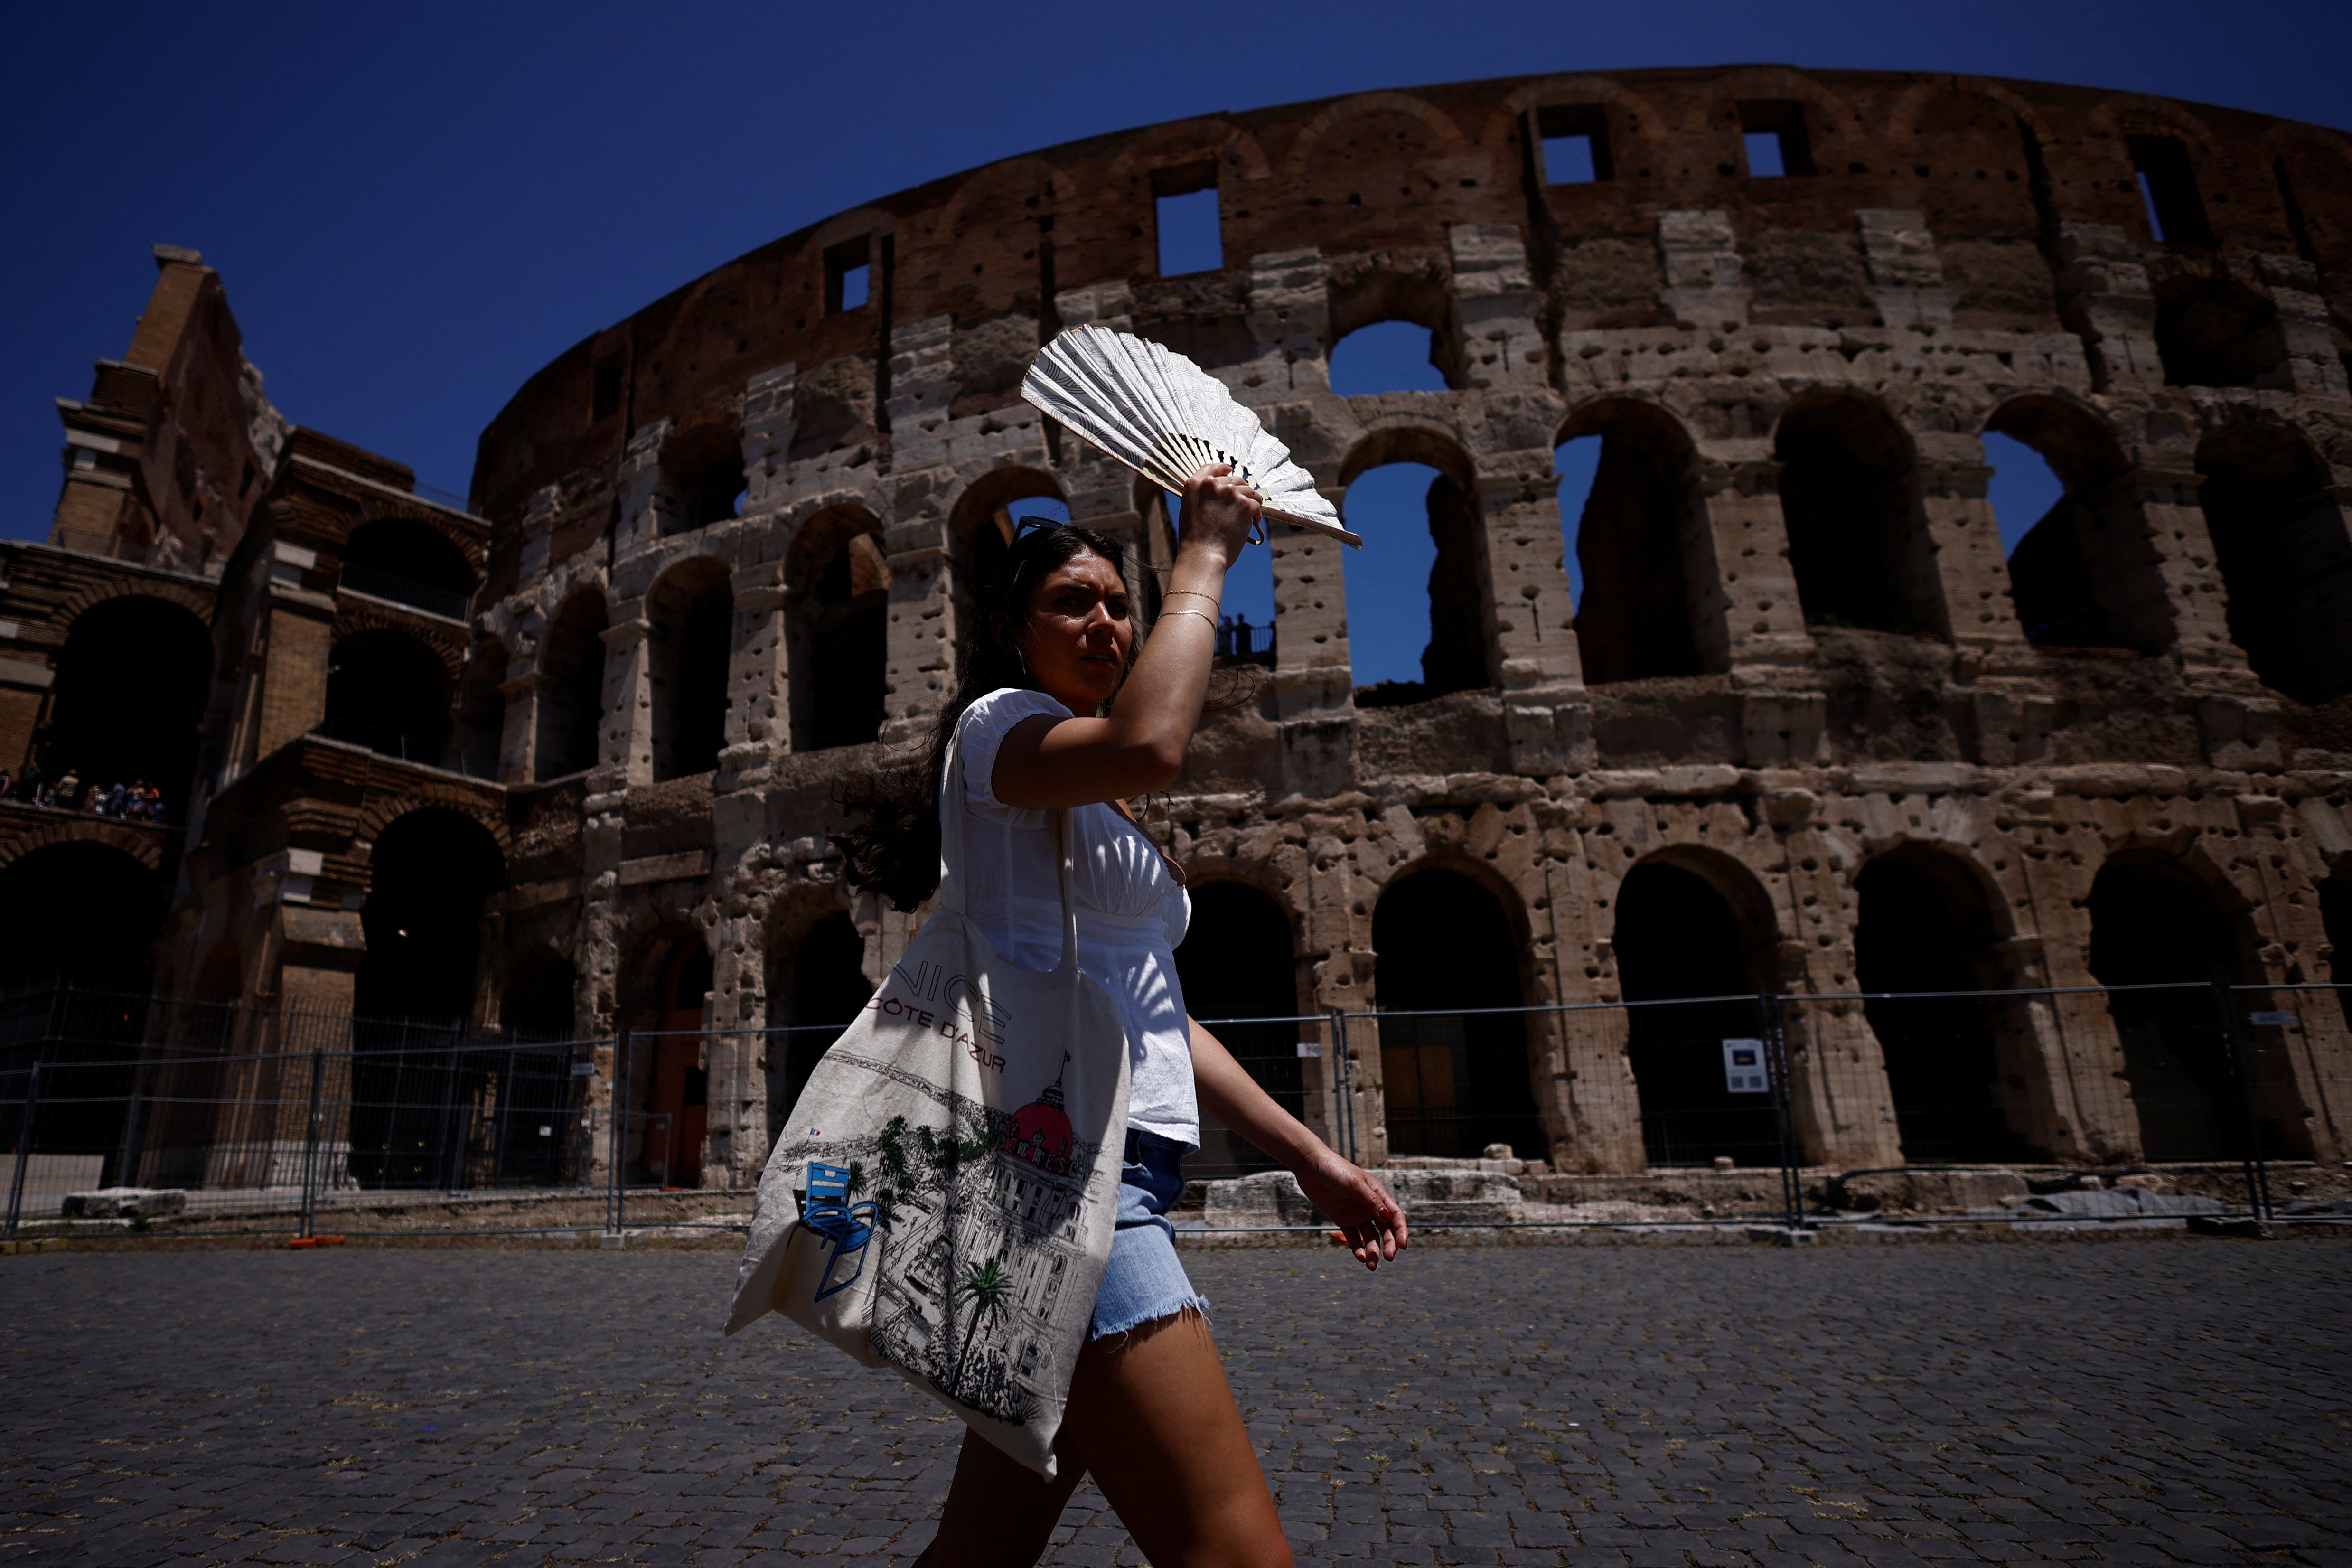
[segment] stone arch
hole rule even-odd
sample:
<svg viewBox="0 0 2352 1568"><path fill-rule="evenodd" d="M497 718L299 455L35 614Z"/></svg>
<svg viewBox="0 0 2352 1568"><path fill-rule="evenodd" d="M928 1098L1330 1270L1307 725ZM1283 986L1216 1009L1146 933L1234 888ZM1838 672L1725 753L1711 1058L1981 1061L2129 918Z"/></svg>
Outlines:
<svg viewBox="0 0 2352 1568"><path fill-rule="evenodd" d="M2198 491L2224 588L2229 631L2263 683L2303 702L2323 702L2352 689L2352 539L2333 472L2304 434L2289 424L2245 418L2208 429L2197 446L2195 466L2203 481Z"/></svg>
<svg viewBox="0 0 2352 1568"><path fill-rule="evenodd" d="M1397 258L1383 256L1348 261L1328 268L1325 280L1327 306L1324 342L1327 361L1349 337L1370 327L1390 322L1404 322L1428 330L1431 342L1430 362L1443 375L1449 388L1459 389L1465 384L1463 331L1447 272L1433 258L1415 267L1402 265Z"/></svg>
<svg viewBox="0 0 2352 1568"><path fill-rule="evenodd" d="M59 981L129 995L144 995L152 982L155 939L162 927L169 891L154 857L121 839L139 836L102 830L92 832L56 832L40 842L15 841L0 864L0 987Z"/></svg>
<svg viewBox="0 0 2352 1568"><path fill-rule="evenodd" d="M1590 686L1647 678L1720 673L1728 668L1729 635L1722 596L1717 590L1712 534L1697 479L1695 445L1679 418L1662 405L1639 399L1609 397L1580 405L1559 427L1554 447L1588 437L1603 443L1594 481L1573 535L1583 586L1574 622L1585 682Z"/></svg>
<svg viewBox="0 0 2352 1568"><path fill-rule="evenodd" d="M663 536L692 532L739 517L748 484L740 416L731 407L705 411L680 420L663 442L657 458L660 478L655 490L656 532Z"/></svg>
<svg viewBox="0 0 2352 1568"><path fill-rule="evenodd" d="M37 757L52 784L73 770L85 784L101 786L147 780L172 795L184 795L194 775L201 721L211 693L214 643L205 617L189 613L174 596L126 594L98 599L66 621L64 639L56 658L54 681L38 736Z"/></svg>
<svg viewBox="0 0 2352 1568"><path fill-rule="evenodd" d="M86 842L102 845L127 854L150 868L160 870L163 861L163 840L155 834L100 820L79 818L41 822L25 830L0 834L0 871L22 857L54 845Z"/></svg>
<svg viewBox="0 0 2352 1568"><path fill-rule="evenodd" d="M1790 563L1808 626L1935 636L1944 630L1940 592L1919 501L1916 447L1904 422L1878 400L1845 388L1822 389L1800 396L1782 412L1775 429L1775 457L1781 466L1779 486Z"/></svg>
<svg viewBox="0 0 2352 1568"><path fill-rule="evenodd" d="M341 542L339 587L452 619L466 620L479 579L478 552L446 529L414 514L395 513L371 517L352 528Z"/></svg>
<svg viewBox="0 0 2352 1568"><path fill-rule="evenodd" d="M2147 655L2163 651L2174 639L2174 621L2158 555L2135 488L2127 482L2132 466L2107 416L2063 393L2036 392L2006 398L1985 418L1981 429L2012 437L2041 454L2065 489L2060 500L2025 533L2010 557L2009 573L2019 622L2029 641L2038 646L2124 647Z"/></svg>
<svg viewBox="0 0 2352 1568"><path fill-rule="evenodd" d="M1645 1158L1652 1166L1704 1163L1727 1157L1742 1165L1768 1164L1779 1157L1779 1128L1768 1098L1731 1093L1727 1089L1721 1041L1765 1037L1765 1024L1753 994L1779 987L1779 926L1769 894L1753 871L1730 855L1700 846L1676 845L1652 851L1629 866L1607 901L1620 994L1626 1005L1627 1059L1639 1098Z"/></svg>
<svg viewBox="0 0 2352 1568"><path fill-rule="evenodd" d="M2041 146L2048 147L2061 140L2042 110L1997 79L1962 76L1916 82L1905 88L1895 100L1888 114L1887 132L1890 140L1912 140L1919 135L1917 124L1922 110L1934 100L1946 95L1984 98L2007 108Z"/></svg>
<svg viewBox="0 0 2352 1568"><path fill-rule="evenodd" d="M353 1012L372 1019L464 1026L473 1018L482 952L480 922L486 899L507 883L504 846L474 815L436 804L421 804L394 816L371 837L367 852L368 887L360 915L367 946L353 984Z"/></svg>
<svg viewBox="0 0 2352 1568"><path fill-rule="evenodd" d="M1012 539L1013 521L1009 509L1021 500L1045 499L1066 503L1066 497L1058 478L1043 468L1010 464L992 468L970 481L950 502L948 535L958 647L959 675L983 590L1000 565Z"/></svg>
<svg viewBox="0 0 2352 1568"><path fill-rule="evenodd" d="M1436 143L1433 150L1443 156L1467 151L1471 143L1452 118L1435 105L1409 92L1381 91L1350 95L1326 106L1300 129L1286 159L1286 173L1297 175L1307 173L1324 139L1347 121L1388 114L1400 115L1417 121L1427 130Z"/></svg>
<svg viewBox="0 0 2352 1568"><path fill-rule="evenodd" d="M837 884L800 889L776 900L764 928L764 981L767 1001L767 1091L770 1131L781 1131L814 1065L872 994L875 984L866 976L866 941L844 890Z"/></svg>
<svg viewBox="0 0 2352 1568"><path fill-rule="evenodd" d="M934 236L947 239L959 232L974 208L984 213L999 201L1021 200L1034 207L1039 216L1049 216L1057 209L1074 205L1078 198L1076 184L1067 172L1043 158L1024 156L1006 159L984 166L959 184L933 226Z"/></svg>
<svg viewBox="0 0 2352 1568"><path fill-rule="evenodd" d="M1478 864L1446 858L1415 863L1391 877L1381 889L1372 914L1376 1001L1389 1146L1391 1154L1476 1154L1488 1144L1504 1142L1524 1153L1549 1147L1536 1110L1532 1040L1539 1037L1519 1012L1475 1013L1465 1009L1524 1007L1533 992L1525 966L1527 915L1515 890Z"/></svg>
<svg viewBox="0 0 2352 1568"><path fill-rule="evenodd" d="M1481 689L1494 684L1494 656L1490 643L1491 610L1486 600L1484 518L1475 468L1466 451L1441 423L1414 416L1380 419L1349 448L1339 466L1340 484L1346 487L1374 468L1394 463L1421 463L1438 470L1427 491L1426 515L1435 554L1428 581L1430 637L1421 658L1423 679L1395 692L1377 692L1372 702L1417 700L1458 690Z"/></svg>
<svg viewBox="0 0 2352 1568"><path fill-rule="evenodd" d="M384 626L353 631L337 638L331 655L320 733L392 757L438 767L451 733L455 683L449 662L441 652L404 626Z"/></svg>
<svg viewBox="0 0 2352 1568"><path fill-rule="evenodd" d="M360 634L381 631L397 633L428 648L440 661L446 675L453 684L462 677L467 644L457 629L416 618L401 612L343 601L338 606L333 633L337 642Z"/></svg>
<svg viewBox="0 0 2352 1568"><path fill-rule="evenodd" d="M1156 126L1134 138L1114 157L1106 172L1104 184L1107 190L1119 190L1160 168L1213 160L1233 164L1245 180L1254 182L1266 179L1271 167L1256 137L1235 123L1220 118L1199 118Z"/></svg>
<svg viewBox="0 0 2352 1568"><path fill-rule="evenodd" d="M1247 876L1226 873L1187 879L1192 907L1192 921L1175 956L1186 1009L1195 1018L1206 1020L1277 1019L1300 1011L1298 924L1286 901ZM1212 1030L1252 1076L1284 1109L1305 1121L1304 1080L1296 1049L1300 1026L1289 1022L1216 1023ZM1204 1173L1233 1173L1271 1168L1272 1162L1204 1114L1197 1163Z"/></svg>
<svg viewBox="0 0 2352 1568"><path fill-rule="evenodd" d="M1742 128L1739 105L1759 100L1799 103L1820 114L1820 121L1806 121L1806 137L1816 171L1832 172L1835 155L1872 144L1872 138L1850 102L1806 72L1787 67L1765 66L1728 70L1691 99L1681 130L1690 137L1721 137L1727 120L1734 142Z"/></svg>
<svg viewBox="0 0 2352 1568"><path fill-rule="evenodd" d="M665 912L647 921L626 951L630 955L616 977L617 1016L632 1032L627 1085L623 1099L633 1125L625 1143L624 1161L637 1179L667 1186L698 1186L708 1125L709 1070L701 1033L707 1023L706 1000L715 984L715 963L706 933L691 921Z"/></svg>
<svg viewBox="0 0 2352 1568"><path fill-rule="evenodd" d="M2107 987L2165 986L2164 990L2109 989L2106 1005L2121 1047L2123 1076L2137 1123L2139 1153L2152 1162L2230 1159L2242 1152L2229 1042L2218 1024L2210 986L2259 979L2253 932L2243 896L2193 847L2185 853L2129 840L2110 849L2085 898L2091 932L2089 968L2099 984Z"/></svg>
<svg viewBox="0 0 2352 1568"><path fill-rule="evenodd" d="M1897 843L1872 856L1857 874L1856 973L1865 1017L1880 1046L1903 1155L1907 1162L2015 1161L2032 1154L2018 1134L2027 1118L2026 1089L2035 1070L2031 1037L2016 1009L1978 994L1997 991L2013 984L1999 951L2011 931L2011 910L1988 871L1974 857L1950 845L1913 840Z"/></svg>
<svg viewBox="0 0 2352 1568"><path fill-rule="evenodd" d="M877 738L885 715L887 651L887 602L891 575L885 555L880 521L862 508L844 505L819 513L797 525L785 555L784 576L788 597L788 668L791 673L792 749L797 752L866 743Z"/></svg>
<svg viewBox="0 0 2352 1568"><path fill-rule="evenodd" d="M2209 167L2226 156L2209 125L2179 103L2162 99L2126 93L2104 94L2090 105L2084 119L2092 138L2104 133L2119 144L2132 134L2177 134L2193 150L2200 163ZM2128 166L2127 153L2121 160Z"/></svg>
<svg viewBox="0 0 2352 1568"><path fill-rule="evenodd" d="M697 555L669 565L645 595L654 783L715 771L726 738L733 637L733 585L728 563L713 556Z"/></svg>
<svg viewBox="0 0 2352 1568"><path fill-rule="evenodd" d="M512 850L509 830L503 812L488 803L478 792L455 784L426 784L394 795L372 796L362 808L353 827L354 858L363 869L373 865L373 847L392 823L424 809L442 810L466 816L491 837L502 857Z"/></svg>
<svg viewBox="0 0 2352 1568"><path fill-rule="evenodd" d="M83 584L61 599L49 619L53 625L69 626L84 613L100 604L116 598L135 597L161 600L184 609L209 629L217 603L211 590L201 591L169 581L145 581L125 582L116 578Z"/></svg>
<svg viewBox="0 0 2352 1568"><path fill-rule="evenodd" d="M537 649L535 779L541 782L586 771L598 763L604 709L605 651L603 635L610 622L607 603L601 588L592 584L573 588L549 620Z"/></svg>
<svg viewBox="0 0 2352 1568"><path fill-rule="evenodd" d="M1504 98L1497 112L1489 116L1478 135L1481 145L1497 146L1518 131L1529 114L1552 107L1594 105L1610 113L1612 134L1622 126L1653 147L1672 130L1670 120L1648 96L1607 76L1580 75L1547 79L1517 89Z"/></svg>

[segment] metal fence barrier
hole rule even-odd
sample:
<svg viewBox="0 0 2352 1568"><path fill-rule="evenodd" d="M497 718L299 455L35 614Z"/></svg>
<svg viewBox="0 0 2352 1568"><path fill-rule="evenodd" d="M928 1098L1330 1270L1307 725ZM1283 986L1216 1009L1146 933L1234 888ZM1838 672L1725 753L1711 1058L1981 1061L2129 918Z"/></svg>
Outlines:
<svg viewBox="0 0 2352 1568"><path fill-rule="evenodd" d="M1613 1004L1275 1016L1206 1022L1268 1095L1359 1162L1381 1163L1427 1223L1549 1226L2178 1221L2199 1215L2352 1222L2352 1182L2316 1114L2352 1025L2343 987L2189 984L1886 994L1738 994ZM701 1163L741 1163L708 1121L709 1063L720 1054L763 1082L776 1128L839 1026L624 1032L612 1040L536 1040L433 1026L94 992L62 984L0 998L0 1146L7 1236L79 1217L137 1230L169 1213L299 1237L428 1194L587 1199L605 1232L647 1226L741 1229L749 1195L706 1187ZM1273 1169L1274 1162L1207 1117L1187 1175L1208 1182ZM1562 1090L1570 1129L1558 1169L1535 1095L1539 1073ZM726 1213L683 1215L681 1194L705 1194ZM162 1191L163 1198L83 1198L120 1188ZM1517 1179L1507 1193L1478 1179L1500 1172Z"/></svg>

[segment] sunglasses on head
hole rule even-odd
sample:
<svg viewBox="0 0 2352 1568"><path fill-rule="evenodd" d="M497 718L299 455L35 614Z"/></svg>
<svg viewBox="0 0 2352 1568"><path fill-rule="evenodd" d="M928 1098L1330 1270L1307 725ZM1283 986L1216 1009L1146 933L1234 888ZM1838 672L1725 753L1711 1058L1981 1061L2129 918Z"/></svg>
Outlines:
<svg viewBox="0 0 2352 1568"><path fill-rule="evenodd" d="M1026 514L1013 519L1013 538L1016 541L1026 536L1033 531L1056 529L1072 526L1070 521L1042 514Z"/></svg>

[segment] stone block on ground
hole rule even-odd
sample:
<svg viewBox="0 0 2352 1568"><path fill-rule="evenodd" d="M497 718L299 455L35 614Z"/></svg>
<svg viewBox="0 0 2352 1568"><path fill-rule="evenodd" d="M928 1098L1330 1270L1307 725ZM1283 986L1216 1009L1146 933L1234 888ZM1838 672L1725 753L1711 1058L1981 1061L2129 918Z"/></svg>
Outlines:
<svg viewBox="0 0 2352 1568"><path fill-rule="evenodd" d="M182 1213L187 1205L184 1190L112 1187L68 1194L62 1201L61 1215L68 1218L150 1217Z"/></svg>
<svg viewBox="0 0 2352 1568"><path fill-rule="evenodd" d="M1279 1170L1205 1184L1204 1219L1209 1228L1311 1226L1322 1222L1290 1172Z"/></svg>

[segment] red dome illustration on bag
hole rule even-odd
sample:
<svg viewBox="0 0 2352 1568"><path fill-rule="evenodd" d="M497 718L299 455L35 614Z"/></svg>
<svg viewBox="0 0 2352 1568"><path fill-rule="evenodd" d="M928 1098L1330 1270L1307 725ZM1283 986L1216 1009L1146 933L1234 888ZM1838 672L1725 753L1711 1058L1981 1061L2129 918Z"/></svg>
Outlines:
<svg viewBox="0 0 2352 1568"><path fill-rule="evenodd" d="M1002 1146L1003 1153L1059 1174L1068 1173L1075 1142L1074 1130L1066 1110L1061 1078L1058 1074L1055 1081L1045 1089L1037 1100L1016 1110L1005 1132ZM1066 1053L1065 1070L1069 1058Z"/></svg>

